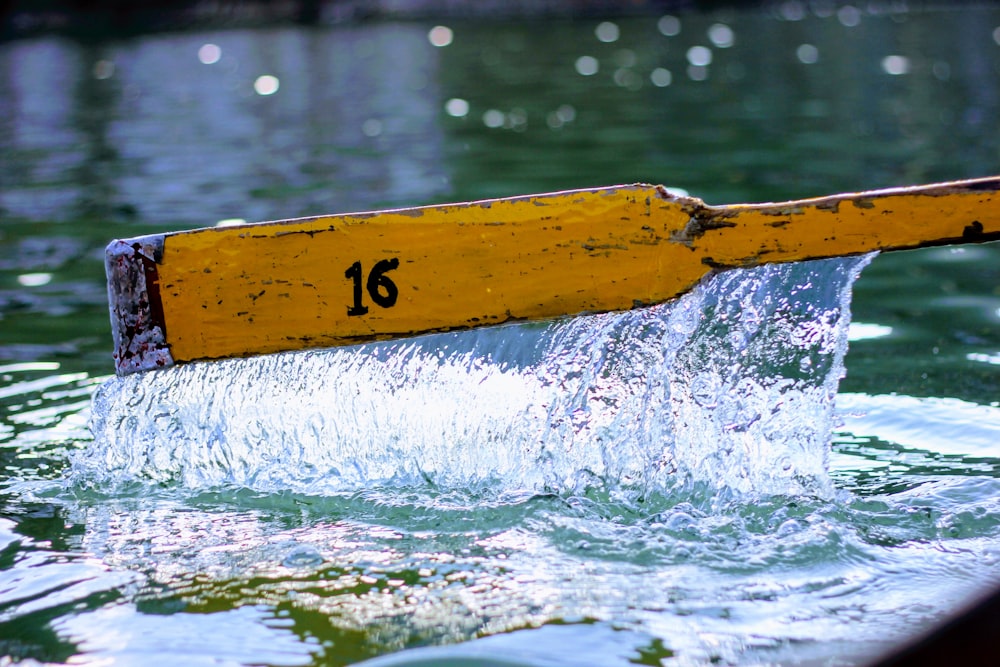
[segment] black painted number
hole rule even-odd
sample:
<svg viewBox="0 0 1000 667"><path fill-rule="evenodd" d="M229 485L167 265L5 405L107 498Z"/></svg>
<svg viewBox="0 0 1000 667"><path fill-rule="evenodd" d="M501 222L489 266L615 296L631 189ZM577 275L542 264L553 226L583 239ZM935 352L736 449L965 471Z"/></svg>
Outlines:
<svg viewBox="0 0 1000 667"><path fill-rule="evenodd" d="M370 310L363 303L363 286L371 300L377 305L383 308L389 308L395 305L398 297L398 289L394 282L384 274L399 267L399 258L379 260L369 273L366 281L362 284L364 274L360 260L355 262L345 271L345 277L353 282L353 303L348 309L348 316L358 316L367 314Z"/></svg>

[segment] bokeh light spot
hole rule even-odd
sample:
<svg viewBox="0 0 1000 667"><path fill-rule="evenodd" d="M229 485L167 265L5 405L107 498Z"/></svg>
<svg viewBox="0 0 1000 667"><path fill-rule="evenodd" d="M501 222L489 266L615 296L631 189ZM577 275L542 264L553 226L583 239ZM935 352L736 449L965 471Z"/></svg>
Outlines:
<svg viewBox="0 0 1000 667"><path fill-rule="evenodd" d="M894 76L903 75L909 73L911 66L909 58L899 55L892 55L884 57L881 63L881 67L886 73Z"/></svg>
<svg viewBox="0 0 1000 667"><path fill-rule="evenodd" d="M855 27L861 22L861 11L852 5L846 5L837 10L837 17L839 22L846 27Z"/></svg>
<svg viewBox="0 0 1000 667"><path fill-rule="evenodd" d="M432 28L428 33L428 39L433 46L438 47L442 47L450 45L452 43L454 35L452 29L446 26L439 25Z"/></svg>
<svg viewBox="0 0 1000 667"><path fill-rule="evenodd" d="M727 24L717 23L709 27L707 34L710 41L718 48L730 48L734 43L734 32Z"/></svg>
<svg viewBox="0 0 1000 667"><path fill-rule="evenodd" d="M28 287L38 287L46 285L50 283L53 277L52 273L25 273L17 276L17 281L21 286Z"/></svg>
<svg viewBox="0 0 1000 667"><path fill-rule="evenodd" d="M854 342L886 337L892 335L893 331L892 327L877 324L858 322L850 322L848 330L848 341Z"/></svg>
<svg viewBox="0 0 1000 667"><path fill-rule="evenodd" d="M654 86L661 87L668 87L672 82L672 74L669 69L661 68L655 68L650 75L650 79Z"/></svg>
<svg viewBox="0 0 1000 667"><path fill-rule="evenodd" d="M198 58L200 62L207 65L217 63L221 57L221 49L218 45L210 43L206 43L199 48L198 53Z"/></svg>
<svg viewBox="0 0 1000 667"><path fill-rule="evenodd" d="M792 22L802 21L806 15L806 9L802 2L795 0L786 0L779 8L778 12L781 19Z"/></svg>
<svg viewBox="0 0 1000 667"><path fill-rule="evenodd" d="M704 46L694 46L687 50L686 56L689 63L694 66L699 67L705 67L711 64L713 57L712 51L708 48Z"/></svg>
<svg viewBox="0 0 1000 667"><path fill-rule="evenodd" d="M490 128L499 128L503 126L505 121L505 115L503 112L496 109L488 109L483 115L483 124Z"/></svg>
<svg viewBox="0 0 1000 667"><path fill-rule="evenodd" d="M115 66L112 61L102 59L96 62L93 67L93 74L96 79L103 80L111 78L114 74Z"/></svg>
<svg viewBox="0 0 1000 667"><path fill-rule="evenodd" d="M591 56L580 56L575 63L575 68L578 73L584 76L590 76L596 74L599 70L599 64L597 59Z"/></svg>
<svg viewBox="0 0 1000 667"><path fill-rule="evenodd" d="M617 41L620 35L620 31L618 25L609 21L599 23L595 30L595 34L598 40L605 43L611 43Z"/></svg>
<svg viewBox="0 0 1000 667"><path fill-rule="evenodd" d="M528 118L527 113L524 109L516 107L510 110L510 111L505 117L504 127L508 129L512 129L516 131L524 131L527 126Z"/></svg>
<svg viewBox="0 0 1000 667"><path fill-rule="evenodd" d="M262 75L257 78L254 83L254 89L257 94L264 96L271 95L278 91L280 85L278 78L272 75Z"/></svg>
<svg viewBox="0 0 1000 667"><path fill-rule="evenodd" d="M642 85L642 77L631 69L625 68L618 68L613 75L613 79L616 85L634 91L641 89Z"/></svg>
<svg viewBox="0 0 1000 667"><path fill-rule="evenodd" d="M815 64L819 58L819 52L817 47L811 44L801 44L796 50L796 56L799 61L805 64Z"/></svg>
<svg viewBox="0 0 1000 667"><path fill-rule="evenodd" d="M700 65L688 65L687 72L689 78L694 81L703 81L707 80L709 74L708 67Z"/></svg>
<svg viewBox="0 0 1000 667"><path fill-rule="evenodd" d="M468 115L470 108L468 101L460 98L452 98L447 101L445 105L445 110L448 115L455 117L464 117Z"/></svg>
<svg viewBox="0 0 1000 667"><path fill-rule="evenodd" d="M615 63L621 67L629 68L635 66L637 62L637 57L635 52L630 49L621 49L615 53L614 58Z"/></svg>
<svg viewBox="0 0 1000 667"><path fill-rule="evenodd" d="M547 123L551 129L558 129L568 123L572 122L576 117L576 111L574 107L568 104L563 104L547 116Z"/></svg>
<svg viewBox="0 0 1000 667"><path fill-rule="evenodd" d="M657 27L660 33L666 36L670 37L678 35L681 31L681 21L676 16L670 15L665 15L658 20Z"/></svg>

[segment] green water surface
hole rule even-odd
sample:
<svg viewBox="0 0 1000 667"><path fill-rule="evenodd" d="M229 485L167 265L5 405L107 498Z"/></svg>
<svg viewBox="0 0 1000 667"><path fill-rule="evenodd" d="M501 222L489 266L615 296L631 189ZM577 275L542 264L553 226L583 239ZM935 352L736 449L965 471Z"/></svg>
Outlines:
<svg viewBox="0 0 1000 667"><path fill-rule="evenodd" d="M84 42L52 34L0 44L0 664L342 665L415 648L431 664L482 664L488 659L535 665L857 664L920 631L1000 579L1000 245L910 251L877 257L854 286L852 336L830 466L836 493L828 496L741 496L690 484L645 498L594 489L577 494L503 493L481 488L369 488L330 496L276 488L189 489L181 482L97 487L71 475L69 457L89 447L90 394L112 372L102 250L111 238L205 226L227 219L262 220L641 181L667 184L713 203L775 200L1000 173L1000 11L992 5L908 12L902 3L787 2L770 8L619 18L471 18L179 31Z"/></svg>

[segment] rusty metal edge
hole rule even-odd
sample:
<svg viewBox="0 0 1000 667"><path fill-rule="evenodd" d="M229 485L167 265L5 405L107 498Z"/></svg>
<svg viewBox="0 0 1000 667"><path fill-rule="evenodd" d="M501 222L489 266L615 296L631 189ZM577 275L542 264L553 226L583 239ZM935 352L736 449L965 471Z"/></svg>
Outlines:
<svg viewBox="0 0 1000 667"><path fill-rule="evenodd" d="M117 375L122 376L137 372L159 369L174 365L167 340L162 305L160 300L157 265L163 257L164 235L149 235L130 239L112 241L106 248L106 267L109 307L114 347L114 358Z"/></svg>

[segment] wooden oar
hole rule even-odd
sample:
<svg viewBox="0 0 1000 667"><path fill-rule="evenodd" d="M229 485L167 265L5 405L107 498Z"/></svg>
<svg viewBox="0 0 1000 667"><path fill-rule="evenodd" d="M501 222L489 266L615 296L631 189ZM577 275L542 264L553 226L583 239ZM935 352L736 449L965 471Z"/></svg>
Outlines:
<svg viewBox="0 0 1000 667"><path fill-rule="evenodd" d="M349 344L504 323L628 309L659 303L680 295L713 270L907 248L1000 239L1000 176L982 179L874 191L779 203L710 206L698 199L671 194L663 187L639 184L455 204L338 215L146 236L111 243L106 254L117 372L123 374L189 362Z"/></svg>

